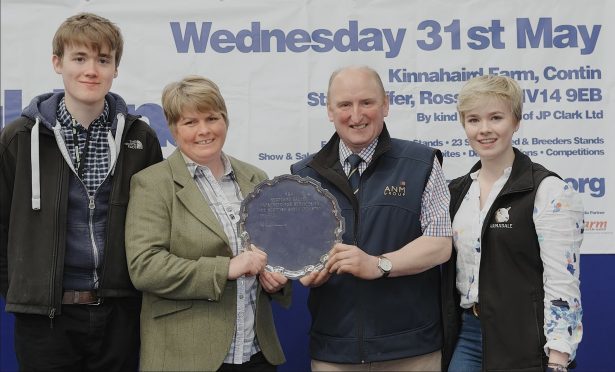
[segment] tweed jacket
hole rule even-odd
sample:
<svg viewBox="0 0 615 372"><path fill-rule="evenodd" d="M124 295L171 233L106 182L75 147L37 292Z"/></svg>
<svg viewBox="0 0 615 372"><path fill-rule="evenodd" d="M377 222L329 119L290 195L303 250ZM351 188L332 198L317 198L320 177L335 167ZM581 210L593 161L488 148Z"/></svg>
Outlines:
<svg viewBox="0 0 615 372"><path fill-rule="evenodd" d="M195 181L190 175L181 153L177 149L167 160L141 171L132 178L130 200L127 213L126 236L126 249L129 272L136 288L143 291L141 318L141 352L140 369L145 370L216 370L221 366L231 344L236 321L236 281L227 279L229 264L232 254L228 239L213 212L208 206ZM256 336L265 358L274 365L282 364L285 360L275 329L270 302L271 297L259 286L257 291ZM244 197L253 190L254 186L266 178L265 173L256 167L229 157L237 181ZM275 297L284 305L290 304L290 284Z"/></svg>

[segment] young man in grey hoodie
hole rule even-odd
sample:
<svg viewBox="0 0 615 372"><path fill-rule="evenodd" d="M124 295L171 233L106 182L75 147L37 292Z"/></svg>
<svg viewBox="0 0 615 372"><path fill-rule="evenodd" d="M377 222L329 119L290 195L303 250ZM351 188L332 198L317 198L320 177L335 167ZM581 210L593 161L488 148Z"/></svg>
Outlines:
<svg viewBox="0 0 615 372"><path fill-rule="evenodd" d="M140 295L132 285L127 271L124 244L124 226L130 179L134 173L162 160L161 148L155 133L145 122L127 112L126 102L119 96L109 92L122 55L123 41L119 28L103 17L83 12L67 19L58 29L53 40L53 69L63 78L64 92L43 94L33 99L20 117L5 127L0 136L0 292L6 303L6 311L15 313L15 349L21 370L134 370L138 367Z"/></svg>

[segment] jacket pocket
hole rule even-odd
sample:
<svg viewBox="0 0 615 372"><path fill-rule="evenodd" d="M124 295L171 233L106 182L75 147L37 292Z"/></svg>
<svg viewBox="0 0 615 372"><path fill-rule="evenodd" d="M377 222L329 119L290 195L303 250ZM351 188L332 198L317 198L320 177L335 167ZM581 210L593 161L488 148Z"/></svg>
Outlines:
<svg viewBox="0 0 615 372"><path fill-rule="evenodd" d="M189 309L193 306L193 300L182 300L182 301L162 299L152 303L152 309L151 313L153 318L157 318L175 313Z"/></svg>

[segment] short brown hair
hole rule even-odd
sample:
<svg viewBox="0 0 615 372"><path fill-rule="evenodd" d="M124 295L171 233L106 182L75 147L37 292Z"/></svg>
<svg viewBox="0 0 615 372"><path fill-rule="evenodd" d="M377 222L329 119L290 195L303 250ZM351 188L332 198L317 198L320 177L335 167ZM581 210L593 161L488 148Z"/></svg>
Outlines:
<svg viewBox="0 0 615 372"><path fill-rule="evenodd" d="M487 97L494 97L499 99L510 107L512 113L517 122L521 122L523 105L523 93L517 82L513 79L507 76L483 75L470 79L463 87L458 96L457 110L459 113L459 119L462 125L464 124L465 114L476 107L479 101Z"/></svg>
<svg viewBox="0 0 615 372"><path fill-rule="evenodd" d="M62 59L66 46L75 45L81 45L88 46L98 53L103 47L108 47L110 51L115 51L115 66L119 66L123 51L123 40L120 29L116 25L105 18L91 13L80 13L66 19L60 26L56 32L52 42L53 54Z"/></svg>
<svg viewBox="0 0 615 372"><path fill-rule="evenodd" d="M177 82L172 82L165 87L162 94L162 103L164 114L170 127L174 126L181 118L184 110L195 110L202 113L209 111L214 111L220 113L228 126L229 123L226 105L218 87L213 81L204 77L196 75L190 75Z"/></svg>

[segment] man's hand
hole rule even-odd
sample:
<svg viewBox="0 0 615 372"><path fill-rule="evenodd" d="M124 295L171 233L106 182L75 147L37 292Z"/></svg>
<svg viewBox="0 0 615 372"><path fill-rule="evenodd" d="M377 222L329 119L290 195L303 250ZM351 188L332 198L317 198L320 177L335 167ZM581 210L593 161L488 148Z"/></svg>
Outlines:
<svg viewBox="0 0 615 372"><path fill-rule="evenodd" d="M322 270L318 271L314 271L300 278L299 281L306 287L314 288L322 285L329 279L330 275L327 270L323 268Z"/></svg>
<svg viewBox="0 0 615 372"><path fill-rule="evenodd" d="M264 270L267 260L267 254L261 250L252 245L250 250L245 251L234 257L230 261L228 276L228 280L234 280L245 274L247 276L253 276Z"/></svg>
<svg viewBox="0 0 615 372"><path fill-rule="evenodd" d="M325 266L325 270L332 274L335 273L337 274L348 273L360 278L370 280L380 278L382 274L378 267L378 257L369 255L358 247L339 243L337 243L329 253L329 258Z"/></svg>
<svg viewBox="0 0 615 372"><path fill-rule="evenodd" d="M288 278L281 274L282 273L274 272L263 271L259 276L259 280L263 288L266 292L271 294L277 292L283 288L286 284L288 282Z"/></svg>

